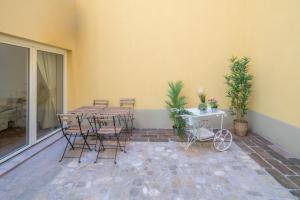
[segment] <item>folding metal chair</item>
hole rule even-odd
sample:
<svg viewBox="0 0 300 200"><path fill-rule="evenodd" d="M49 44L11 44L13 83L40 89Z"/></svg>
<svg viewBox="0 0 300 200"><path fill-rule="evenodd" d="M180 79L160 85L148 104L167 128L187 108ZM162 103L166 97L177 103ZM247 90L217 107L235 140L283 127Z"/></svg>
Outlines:
<svg viewBox="0 0 300 200"><path fill-rule="evenodd" d="M120 136L122 129L123 131L123 127L122 125L117 118L119 116L106 114L104 115L99 115L95 114L94 117L94 122L96 127L97 127L96 131L97 141L100 141L99 142L99 146L97 151L97 155L95 160L95 164L99 159L113 159L115 164L117 163L116 159L117 157L118 149L122 150L122 148L120 142ZM99 157L100 152L102 152L106 150L107 149L115 149L115 153L113 157ZM114 138L116 143L115 145L109 144L104 144L104 139L108 139L112 142L111 138Z"/></svg>
<svg viewBox="0 0 300 200"><path fill-rule="evenodd" d="M120 134L120 137L122 133L123 134L125 135L124 140L124 145L120 147L123 147L123 151L121 148L121 152L122 150L125 154L127 152L126 147L126 142L129 141L130 137L131 134L132 136L132 124L131 117L131 113L128 114L120 115L117 116L119 124L123 122L123 130ZM131 123L131 125L128 124Z"/></svg>
<svg viewBox="0 0 300 200"><path fill-rule="evenodd" d="M94 100L93 105L95 106L104 107L102 108L108 107L109 103L109 100Z"/></svg>
<svg viewBox="0 0 300 200"><path fill-rule="evenodd" d="M60 162L65 158L78 158L78 161L80 164L83 151L86 145L89 150L91 150L90 146L87 141L87 137L89 136L90 131L89 127L86 127L82 126L83 116L82 114L58 114L58 118L61 128L64 137L66 138L67 142L62 156L60 160ZM80 156L78 157L66 157L65 154L67 149L70 144L71 149L75 151L75 148L81 148ZM83 137L83 143L81 144L77 144L75 143L76 139L81 137L82 139ZM73 142L72 140L73 137Z"/></svg>
<svg viewBox="0 0 300 200"><path fill-rule="evenodd" d="M120 101L120 107L127 108L131 109L130 110L129 116L128 117L127 122L130 122L130 128L129 126L130 131L130 135L132 135L133 128L134 114L135 98L121 98Z"/></svg>

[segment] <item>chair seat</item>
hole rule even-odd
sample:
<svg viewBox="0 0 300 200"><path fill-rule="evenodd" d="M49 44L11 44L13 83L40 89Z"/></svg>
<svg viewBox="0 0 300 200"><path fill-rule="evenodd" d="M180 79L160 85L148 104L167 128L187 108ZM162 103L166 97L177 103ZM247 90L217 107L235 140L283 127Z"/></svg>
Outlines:
<svg viewBox="0 0 300 200"><path fill-rule="evenodd" d="M104 127L97 130L98 135L99 134L105 135L116 134L114 133L118 134L122 131L122 127L115 127L117 128L111 127Z"/></svg>
<svg viewBox="0 0 300 200"><path fill-rule="evenodd" d="M67 128L63 131L67 134L73 134L80 133L80 128L78 127L69 127ZM88 131L91 132L91 129L88 127L83 127L81 128L82 132L83 133L87 133Z"/></svg>

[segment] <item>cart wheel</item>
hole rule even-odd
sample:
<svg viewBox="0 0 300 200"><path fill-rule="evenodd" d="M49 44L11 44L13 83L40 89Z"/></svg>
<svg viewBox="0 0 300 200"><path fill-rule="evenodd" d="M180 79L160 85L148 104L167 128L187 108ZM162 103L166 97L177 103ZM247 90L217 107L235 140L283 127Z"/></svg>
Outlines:
<svg viewBox="0 0 300 200"><path fill-rule="evenodd" d="M213 140L213 144L216 150L221 151L221 152L226 150L231 146L232 140L232 135L230 131L226 129L220 129L215 135Z"/></svg>

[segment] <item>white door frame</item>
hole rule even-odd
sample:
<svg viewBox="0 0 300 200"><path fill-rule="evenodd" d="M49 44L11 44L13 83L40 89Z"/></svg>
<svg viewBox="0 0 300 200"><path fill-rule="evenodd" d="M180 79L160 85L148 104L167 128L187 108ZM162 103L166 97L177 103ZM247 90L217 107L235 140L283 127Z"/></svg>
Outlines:
<svg viewBox="0 0 300 200"><path fill-rule="evenodd" d="M28 78L28 84L27 99L29 103L27 110L28 115L27 128L27 133L29 138L28 145L27 145L8 155L1 159L0 158L0 163L1 163L16 155L32 146L37 143L45 139L58 132L60 130L58 129L37 140L37 51L39 50L63 55L63 112L66 113L67 111L67 51L63 49L52 47L35 42L25 40L5 35L0 33L0 43L3 43L16 46L24 47L29 49L29 70L27 80Z"/></svg>

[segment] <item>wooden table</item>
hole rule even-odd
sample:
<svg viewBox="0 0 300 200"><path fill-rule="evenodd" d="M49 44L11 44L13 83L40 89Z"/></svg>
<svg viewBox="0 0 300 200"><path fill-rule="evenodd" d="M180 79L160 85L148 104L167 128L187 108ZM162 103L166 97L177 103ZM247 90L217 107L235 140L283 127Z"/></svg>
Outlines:
<svg viewBox="0 0 300 200"><path fill-rule="evenodd" d="M104 115L125 116L128 116L132 114L132 110L131 108L117 107L109 107L87 106L83 106L76 109L69 111L69 113L75 113L87 115L95 114Z"/></svg>
<svg viewBox="0 0 300 200"><path fill-rule="evenodd" d="M88 121L89 123L92 127L90 119L88 118L94 115L106 115L113 116L123 121L125 125L126 130L129 132L129 130L132 130L133 122L132 123L133 117L133 111L131 108L117 107L109 107L91 106L83 106L76 109L72 110L67 113L72 114L78 114L82 115L83 119L89 120Z"/></svg>

